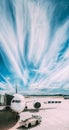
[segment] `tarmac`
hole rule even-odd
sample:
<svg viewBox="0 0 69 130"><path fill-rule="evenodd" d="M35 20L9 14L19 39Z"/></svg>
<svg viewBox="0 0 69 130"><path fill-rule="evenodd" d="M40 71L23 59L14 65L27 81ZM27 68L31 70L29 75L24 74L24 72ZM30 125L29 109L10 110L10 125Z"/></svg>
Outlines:
<svg viewBox="0 0 69 130"><path fill-rule="evenodd" d="M51 107L49 104L48 107L46 103L44 107L45 108L47 109L40 110L39 112L33 111L35 112L30 111L32 112L23 112L20 114L20 118L19 122L12 128L8 130L69 130L69 100L64 100L62 97L61 99L62 103L57 105L57 107L54 103L54 107L52 103ZM22 120L23 118L23 120L28 118L32 116L33 115L38 115L42 117L42 121L39 125L29 128L28 129L23 127L19 128L20 122ZM47 101L48 99L50 100L51 98L44 98L46 97L38 99L42 102L44 101L42 100ZM56 100L55 97L54 99ZM31 105L30 106L31 108Z"/></svg>

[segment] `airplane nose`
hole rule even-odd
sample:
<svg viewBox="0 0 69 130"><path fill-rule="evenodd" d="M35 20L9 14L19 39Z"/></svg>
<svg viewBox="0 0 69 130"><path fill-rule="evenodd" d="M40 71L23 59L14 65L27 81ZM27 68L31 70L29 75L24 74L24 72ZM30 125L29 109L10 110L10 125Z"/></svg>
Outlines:
<svg viewBox="0 0 69 130"><path fill-rule="evenodd" d="M17 113L21 113L25 108L25 98L21 95L17 94L13 96L15 97L12 99L10 108L15 112Z"/></svg>

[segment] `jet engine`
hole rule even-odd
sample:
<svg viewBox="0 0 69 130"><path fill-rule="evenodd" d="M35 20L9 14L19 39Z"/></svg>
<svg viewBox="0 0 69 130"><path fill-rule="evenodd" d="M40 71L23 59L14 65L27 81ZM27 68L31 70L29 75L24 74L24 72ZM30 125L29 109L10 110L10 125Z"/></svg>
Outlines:
<svg viewBox="0 0 69 130"><path fill-rule="evenodd" d="M19 94L15 94L12 100L11 99L11 103L10 107L14 112L21 113L25 108L25 98L23 96Z"/></svg>
<svg viewBox="0 0 69 130"><path fill-rule="evenodd" d="M41 103L39 102L35 102L34 104L34 108L39 109L41 107Z"/></svg>

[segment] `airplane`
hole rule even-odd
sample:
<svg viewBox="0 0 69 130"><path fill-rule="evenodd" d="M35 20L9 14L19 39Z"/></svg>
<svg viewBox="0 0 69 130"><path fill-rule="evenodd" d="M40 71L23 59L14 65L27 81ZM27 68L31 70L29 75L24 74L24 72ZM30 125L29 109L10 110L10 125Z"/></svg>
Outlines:
<svg viewBox="0 0 69 130"><path fill-rule="evenodd" d="M14 95L10 95L6 94L6 100L4 95L4 101L3 105L1 102L0 105L0 129L3 130L7 130L14 126L18 121L20 118L20 113L24 111L26 112L27 111L31 111L29 112L33 111L31 112L36 111L37 111L41 110L46 109L43 105L42 107L42 103L41 101L37 99L33 99L33 100L26 101L25 97L20 94L17 93L17 85L16 88L16 93ZM62 102L60 101L58 101L54 100L56 101L51 100L47 101L42 102L45 104L46 105L44 106L49 105L47 108L51 107L50 106L50 104L57 104ZM32 103L32 108L29 107L31 103ZM43 107L45 108L42 108Z"/></svg>

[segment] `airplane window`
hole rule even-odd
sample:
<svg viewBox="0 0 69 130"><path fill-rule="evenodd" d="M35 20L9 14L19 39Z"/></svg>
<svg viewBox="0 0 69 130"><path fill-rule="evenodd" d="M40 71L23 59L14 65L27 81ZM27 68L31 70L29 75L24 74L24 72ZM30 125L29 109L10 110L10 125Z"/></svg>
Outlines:
<svg viewBox="0 0 69 130"><path fill-rule="evenodd" d="M61 101L58 101L58 103L61 103Z"/></svg>
<svg viewBox="0 0 69 130"><path fill-rule="evenodd" d="M51 101L48 101L48 103L51 103Z"/></svg>
<svg viewBox="0 0 69 130"><path fill-rule="evenodd" d="M55 103L58 103L56 100Z"/></svg>
<svg viewBox="0 0 69 130"><path fill-rule="evenodd" d="M61 101L48 101L48 103L61 103Z"/></svg>
<svg viewBox="0 0 69 130"><path fill-rule="evenodd" d="M15 101L18 103L20 103L20 100Z"/></svg>
<svg viewBox="0 0 69 130"><path fill-rule="evenodd" d="M13 102L17 103L20 103L20 100L14 100L11 102L15 103Z"/></svg>
<svg viewBox="0 0 69 130"><path fill-rule="evenodd" d="M11 101L14 102L14 100Z"/></svg>
<svg viewBox="0 0 69 130"><path fill-rule="evenodd" d="M51 102L54 103L54 101Z"/></svg>
<svg viewBox="0 0 69 130"><path fill-rule="evenodd" d="M61 103L61 101L58 102Z"/></svg>

